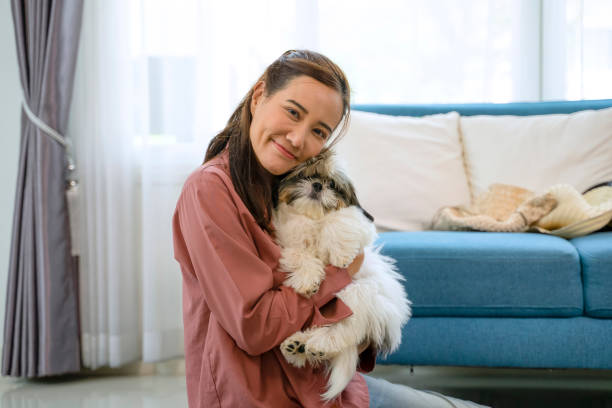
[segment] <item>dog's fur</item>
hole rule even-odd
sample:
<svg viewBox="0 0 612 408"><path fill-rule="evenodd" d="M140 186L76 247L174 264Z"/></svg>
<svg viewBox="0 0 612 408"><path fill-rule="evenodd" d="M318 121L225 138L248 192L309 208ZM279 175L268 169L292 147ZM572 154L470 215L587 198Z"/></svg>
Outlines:
<svg viewBox="0 0 612 408"><path fill-rule="evenodd" d="M348 384L354 375L358 362L358 345L367 341L384 356L396 349L401 341L401 329L411 315L410 303L400 281L404 279L396 270L393 259L380 254L380 249L371 246L377 234L370 215L360 208L352 183L338 167L330 150L304 163L283 179L279 188L279 201L273 215L277 241L281 247L281 268L289 274L284 285L292 287L300 294L309 297L316 293L325 275L324 266L329 264L339 267L347 267L360 252L364 251L364 262L351 283L336 294L354 313L350 316L333 325L311 328L294 334L281 343L281 351L289 363L301 368L307 362L316 365L325 362L329 376L327 391L321 396L327 401L334 399Z"/></svg>

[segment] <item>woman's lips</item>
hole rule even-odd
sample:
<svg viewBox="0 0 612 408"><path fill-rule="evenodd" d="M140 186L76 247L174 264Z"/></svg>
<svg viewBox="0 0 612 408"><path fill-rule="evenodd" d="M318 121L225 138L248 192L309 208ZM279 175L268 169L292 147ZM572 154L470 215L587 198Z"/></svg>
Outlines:
<svg viewBox="0 0 612 408"><path fill-rule="evenodd" d="M297 158L279 144L273 141L274 144L279 152L280 152L287 158L295 160Z"/></svg>

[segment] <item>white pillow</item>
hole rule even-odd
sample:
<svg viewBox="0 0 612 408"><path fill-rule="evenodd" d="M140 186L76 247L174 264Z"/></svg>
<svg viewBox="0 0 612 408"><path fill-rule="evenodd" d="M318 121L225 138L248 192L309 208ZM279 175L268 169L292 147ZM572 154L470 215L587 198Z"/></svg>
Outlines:
<svg viewBox="0 0 612 408"><path fill-rule="evenodd" d="M483 192L491 183L502 183L515 185L535 191L540 192L553 185L565 183L572 185L580 192L598 183L612 180L612 107L601 110L590 110L567 114L559 114L524 116L473 116L460 118L462 136L464 147L467 173L475 196Z"/></svg>
<svg viewBox="0 0 612 408"><path fill-rule="evenodd" d="M427 230L436 210L443 206L469 204L470 196L462 159L462 150L458 134L459 116L456 112L420 117L398 117L358 111L352 111L350 125L347 133L336 147L338 154L355 186L361 206L372 214L379 229L404 230Z"/></svg>

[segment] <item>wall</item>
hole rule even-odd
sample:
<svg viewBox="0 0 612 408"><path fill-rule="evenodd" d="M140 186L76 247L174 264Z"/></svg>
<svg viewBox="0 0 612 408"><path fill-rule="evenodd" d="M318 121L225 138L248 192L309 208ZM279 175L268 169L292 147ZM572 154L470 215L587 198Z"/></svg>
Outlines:
<svg viewBox="0 0 612 408"><path fill-rule="evenodd" d="M21 88L19 78L10 1L0 1L0 155L0 183L3 191L0 196L0 328L3 334L4 326L7 275L9 262L10 239L12 231L12 222L19 149ZM2 346L0 339L0 351Z"/></svg>

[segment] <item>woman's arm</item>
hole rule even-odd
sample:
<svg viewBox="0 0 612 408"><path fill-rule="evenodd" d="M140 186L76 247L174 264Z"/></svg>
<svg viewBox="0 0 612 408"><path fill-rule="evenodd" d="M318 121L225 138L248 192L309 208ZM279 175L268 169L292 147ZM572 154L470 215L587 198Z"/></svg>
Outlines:
<svg viewBox="0 0 612 408"><path fill-rule="evenodd" d="M327 275L318 292L309 299L297 294L293 289L282 285L275 288L272 269L261 259L250 233L228 188L220 177L211 172L203 172L188 180L180 196L173 221L175 248L175 256L182 266L192 270L199 282L212 315L236 342L239 347L251 355L258 355L271 349L309 322L317 325L334 323L350 315L350 309L333 295L352 281L346 269L330 266L326 268Z"/></svg>

